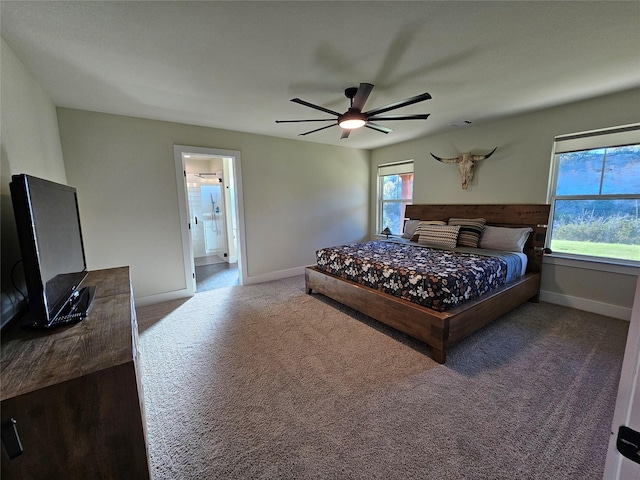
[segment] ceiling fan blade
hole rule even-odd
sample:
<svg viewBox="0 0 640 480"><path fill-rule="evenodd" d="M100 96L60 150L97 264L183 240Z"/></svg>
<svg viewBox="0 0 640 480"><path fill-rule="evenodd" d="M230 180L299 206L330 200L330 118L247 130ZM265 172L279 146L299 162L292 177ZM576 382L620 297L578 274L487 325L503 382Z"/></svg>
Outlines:
<svg viewBox="0 0 640 480"><path fill-rule="evenodd" d="M355 96L353 100L352 108L359 110L357 111L362 111L367 100L371 92L374 87L374 85L367 83L360 83Z"/></svg>
<svg viewBox="0 0 640 480"><path fill-rule="evenodd" d="M311 119L291 120L275 120L276 123L291 123L310 122L315 122L330 121L334 122L336 121L335 117L334 119Z"/></svg>
<svg viewBox="0 0 640 480"><path fill-rule="evenodd" d="M419 95L382 107L374 109L363 113L368 117L370 117L392 110L406 106L421 102L432 98L429 93L424 93Z"/></svg>
<svg viewBox="0 0 640 480"><path fill-rule="evenodd" d="M431 114L413 114L411 115L393 115L378 117L376 116L368 117L368 120L381 121L407 120L420 120L427 119Z"/></svg>
<svg viewBox="0 0 640 480"><path fill-rule="evenodd" d="M369 122L365 123L365 127L387 134L392 132L393 130L390 129L386 127Z"/></svg>
<svg viewBox="0 0 640 480"><path fill-rule="evenodd" d="M303 136L320 131L331 127L337 125L337 123L333 123L335 124L325 126L314 130L299 134L299 136Z"/></svg>
<svg viewBox="0 0 640 480"><path fill-rule="evenodd" d="M351 130L347 129L342 129L342 132L341 139L345 139L348 138L351 132Z"/></svg>
<svg viewBox="0 0 640 480"><path fill-rule="evenodd" d="M316 105L310 103L305 101L298 98L292 98L291 101L308 107L338 116L342 115L341 114L332 110Z"/></svg>

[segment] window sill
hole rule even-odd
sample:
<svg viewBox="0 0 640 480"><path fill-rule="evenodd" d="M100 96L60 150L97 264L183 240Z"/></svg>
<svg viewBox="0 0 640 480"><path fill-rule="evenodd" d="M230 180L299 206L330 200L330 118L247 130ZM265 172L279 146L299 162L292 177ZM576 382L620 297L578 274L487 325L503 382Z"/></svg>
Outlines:
<svg viewBox="0 0 640 480"><path fill-rule="evenodd" d="M388 236L384 234L375 233L377 234L373 234L373 238L378 239L397 238L401 238L401 236L399 235L390 235Z"/></svg>
<svg viewBox="0 0 640 480"><path fill-rule="evenodd" d="M631 263L624 263L623 261L615 262L608 260L586 259L573 257L555 253L543 256L543 263L547 264L579 268L590 270L607 272L633 276L639 276L640 267Z"/></svg>

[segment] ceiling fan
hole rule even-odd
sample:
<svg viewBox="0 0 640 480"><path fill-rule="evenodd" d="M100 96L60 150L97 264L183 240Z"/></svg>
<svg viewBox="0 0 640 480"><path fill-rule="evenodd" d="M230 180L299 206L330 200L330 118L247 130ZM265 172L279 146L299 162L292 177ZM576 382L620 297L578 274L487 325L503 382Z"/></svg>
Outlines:
<svg viewBox="0 0 640 480"><path fill-rule="evenodd" d="M291 99L290 101L337 116L337 118L321 119L289 120L276 120L277 123L322 122L335 122L329 125L299 134L301 136L317 132L338 125L343 129L341 139L348 138L351 131L358 128L365 127L387 134L393 130L372 122L378 121L423 120L428 118L430 114L396 115L379 116L383 113L433 98L428 92L382 107L363 112L361 112L374 86L368 83L360 83L359 87L350 87L345 90L345 95L350 101L350 108L343 114L305 101L298 98Z"/></svg>

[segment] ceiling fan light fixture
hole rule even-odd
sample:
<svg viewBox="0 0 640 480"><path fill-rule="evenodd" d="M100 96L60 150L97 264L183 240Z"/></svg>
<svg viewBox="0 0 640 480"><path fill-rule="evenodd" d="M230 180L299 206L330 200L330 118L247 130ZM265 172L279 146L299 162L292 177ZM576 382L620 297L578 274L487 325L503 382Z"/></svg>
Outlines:
<svg viewBox="0 0 640 480"><path fill-rule="evenodd" d="M341 128L350 130L360 128L365 125L365 121L361 119L343 119L339 124Z"/></svg>
<svg viewBox="0 0 640 480"><path fill-rule="evenodd" d="M339 117L338 122L339 126L344 129L351 130L363 127L366 122L366 116L360 112L354 111L349 110L347 113Z"/></svg>
<svg viewBox="0 0 640 480"><path fill-rule="evenodd" d="M350 108L343 114L325 107L307 102L298 98L291 99L292 102L335 116L332 118L304 119L292 120L276 120L276 123L325 122L332 122L331 124L299 134L303 136L324 130L337 125L343 129L340 139L345 139L349 137L351 131L359 128L366 127L385 134L392 132L392 130L372 122L385 121L426 120L429 114L389 115L379 115L393 110L431 99L431 95L427 92L398 102L363 112L365 105L374 85L367 83L360 83L359 87L350 87L345 90L345 95L350 101Z"/></svg>

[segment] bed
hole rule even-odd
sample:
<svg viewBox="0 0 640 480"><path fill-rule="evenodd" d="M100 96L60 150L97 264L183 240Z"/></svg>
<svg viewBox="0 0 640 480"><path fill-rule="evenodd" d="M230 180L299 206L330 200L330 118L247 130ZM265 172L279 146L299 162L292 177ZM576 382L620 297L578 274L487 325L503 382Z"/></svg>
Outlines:
<svg viewBox="0 0 640 480"><path fill-rule="evenodd" d="M524 302L539 300L541 267L550 205L536 204L469 205L422 205L407 205L405 215L408 221L421 222L419 230L427 239L432 229L440 233L452 230L450 223L460 225L456 242L473 230L465 228L465 220L484 219L486 223L476 230L479 247L493 247L494 243L489 239L494 233L530 229L526 242L520 245L525 267L515 276L506 271L503 281L485 288L476 288L468 295L458 294L458 301L440 301L423 304L406 293L410 288L399 289L404 293L386 291L381 286L362 280L363 274L347 274L327 267L328 261L319 258L317 265L305 269L306 290L309 294L316 292L339 302L409 335L429 345L435 362L445 363L448 348ZM428 250L431 257L436 250L447 256L451 253L476 258L481 251L474 252L473 241L467 238L463 249L432 245L429 241L416 243L410 239L391 240L388 244L396 244L400 247L390 247L391 255L400 256L409 249ZM354 248L373 255L388 248L374 242L366 246L359 244ZM332 259L339 258L342 246L338 246L339 251L329 250ZM355 258L349 265L367 262ZM423 225L439 223L444 227ZM478 270L474 264L466 270ZM407 284L408 278L397 282ZM483 283L482 279L468 282ZM400 274L408 275L405 268ZM424 264L432 260L419 262Z"/></svg>

